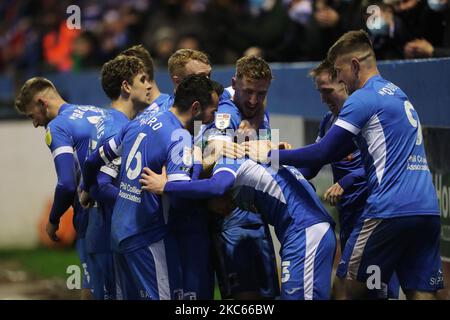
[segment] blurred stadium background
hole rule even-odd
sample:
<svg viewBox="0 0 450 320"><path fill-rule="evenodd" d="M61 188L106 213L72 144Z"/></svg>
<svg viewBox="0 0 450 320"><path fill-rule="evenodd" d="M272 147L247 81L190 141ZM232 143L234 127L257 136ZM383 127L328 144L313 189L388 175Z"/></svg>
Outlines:
<svg viewBox="0 0 450 320"><path fill-rule="evenodd" d="M0 145L2 152L0 162L0 298L69 299L78 298L77 293L66 289L67 266L77 264L78 260L72 246L74 236L69 212L65 217L62 245L58 248L47 240L43 227L49 212L56 180L51 156L44 142L44 128L34 129L31 123L16 114L13 104L16 91L29 76L44 75L53 81L65 100L76 103L108 107L108 100L100 87L99 70L103 63L130 45L142 43L150 50L157 66L156 79L162 92L172 92L172 87L166 68L167 58L178 48L200 49L208 53L213 65L213 78L226 86L230 85L234 60L246 53L262 54L271 64L275 78L270 89L268 101L272 127L280 129L280 140L290 142L295 148L315 141L319 122L326 110L306 73L317 63L305 61L318 61L324 58L328 47L345 31L362 28L371 32L378 59L391 59L380 63L381 74L400 86L409 96L421 118L428 158L440 203L442 222L441 241L445 275L449 280L450 239L450 58L440 58L450 55L450 11L447 1L444 10L436 11L433 0L379 1L351 0L179 0L157 1L152 0L110 1L3 0L0 4ZM371 13L366 10L371 5L377 5L388 32L370 28ZM320 196L332 184L331 170L327 167L314 181ZM66 11L72 3L80 9L80 29L69 29L66 23L75 11ZM450 299L449 289L440 293L443 298ZM335 216L335 208L328 207Z"/></svg>

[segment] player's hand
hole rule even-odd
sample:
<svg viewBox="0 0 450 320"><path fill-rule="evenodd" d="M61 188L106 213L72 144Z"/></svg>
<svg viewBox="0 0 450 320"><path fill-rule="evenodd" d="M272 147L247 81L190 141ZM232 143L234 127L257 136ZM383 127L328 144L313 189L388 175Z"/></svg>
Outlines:
<svg viewBox="0 0 450 320"><path fill-rule="evenodd" d="M255 140L251 141L247 141L241 144L245 149L246 154L253 160L260 163L269 163L268 152L272 149L276 149L276 146L273 146L270 140Z"/></svg>
<svg viewBox="0 0 450 320"><path fill-rule="evenodd" d="M160 195L163 194L165 185L168 180L166 172L166 168L167 167L163 166L161 174L157 174L147 167L144 168L142 173L139 182L142 186L141 189Z"/></svg>
<svg viewBox="0 0 450 320"><path fill-rule="evenodd" d="M241 146L233 142L218 140L213 140L209 142L205 150L204 159L211 159L210 155L213 154L212 161L213 159L215 163L219 159L223 157L231 158L232 159L241 158L245 156L245 149Z"/></svg>
<svg viewBox="0 0 450 320"><path fill-rule="evenodd" d="M92 198L91 200L89 193L83 190L82 190L79 196L80 203L82 207L86 209L90 208L94 206L95 202Z"/></svg>
<svg viewBox="0 0 450 320"><path fill-rule="evenodd" d="M245 157L245 149L237 143L224 141L222 145L221 154L221 156L233 159Z"/></svg>
<svg viewBox="0 0 450 320"><path fill-rule="evenodd" d="M278 146L278 149L281 150L287 150L292 149L292 145L287 142L280 142Z"/></svg>
<svg viewBox="0 0 450 320"><path fill-rule="evenodd" d="M56 225L51 223L52 222L48 222L46 226L46 231L48 235L51 240L57 242L59 241L59 237L56 234L56 233L59 228L59 224Z"/></svg>
<svg viewBox="0 0 450 320"><path fill-rule="evenodd" d="M197 146L194 146L193 157L194 155L194 163L200 163L201 165L203 157L201 148Z"/></svg>
<svg viewBox="0 0 450 320"><path fill-rule="evenodd" d="M340 200L340 199L344 192L344 189L338 184L340 183L335 183L325 192L324 196L324 200L327 201L333 206L337 205L337 204Z"/></svg>

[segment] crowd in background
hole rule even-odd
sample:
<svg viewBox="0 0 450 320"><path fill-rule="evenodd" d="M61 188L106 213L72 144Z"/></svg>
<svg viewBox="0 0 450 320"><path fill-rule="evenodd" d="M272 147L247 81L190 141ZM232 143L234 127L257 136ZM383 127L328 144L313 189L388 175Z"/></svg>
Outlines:
<svg viewBox="0 0 450 320"><path fill-rule="evenodd" d="M232 64L243 54L257 54L272 62L318 61L324 58L329 47L347 30L364 29L371 35L378 59L424 58L450 56L450 7L447 0L218 0L131 0L127 1L115 0L104 1L96 0L74 1L81 8L81 29L69 29L65 21L71 14L66 12L68 6L75 3L70 0L3 0L0 4L0 74L13 74L17 72L31 73L77 71L98 67L124 49L134 44L142 43L149 49L157 65L165 68L169 56L179 48L189 48L202 50L208 54L213 64ZM380 10L379 19L374 22L372 9L366 9L372 5L377 5Z"/></svg>

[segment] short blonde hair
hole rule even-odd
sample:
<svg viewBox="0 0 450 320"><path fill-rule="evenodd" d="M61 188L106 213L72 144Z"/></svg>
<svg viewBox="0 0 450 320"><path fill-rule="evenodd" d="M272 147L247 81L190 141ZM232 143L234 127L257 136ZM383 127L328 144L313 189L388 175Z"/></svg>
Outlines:
<svg viewBox="0 0 450 320"><path fill-rule="evenodd" d="M170 75L173 76L175 75L184 77L186 76L185 71L185 67L188 62L192 60L200 61L205 64L209 65L211 64L207 55L201 51L190 49L180 49L171 55L168 61L168 70Z"/></svg>
<svg viewBox="0 0 450 320"><path fill-rule="evenodd" d="M236 63L236 78L241 79L245 76L245 77L256 80L267 79L272 80L272 73L269 65L263 58L255 56L244 56L239 59Z"/></svg>
<svg viewBox="0 0 450 320"><path fill-rule="evenodd" d="M17 111L21 114L26 114L28 106L29 106L36 94L37 94L47 89L52 89L56 91L55 87L51 81L43 77L33 77L24 83L16 97L15 102L15 107Z"/></svg>
<svg viewBox="0 0 450 320"><path fill-rule="evenodd" d="M309 76L313 78L314 79L324 72L327 72L333 78L335 70L333 64L327 59L325 59L316 66L309 72Z"/></svg>
<svg viewBox="0 0 450 320"><path fill-rule="evenodd" d="M350 31L341 36L333 45L329 50L327 55L327 59L332 63L334 63L338 56L361 51L362 52L366 52L375 59L375 56L370 38L367 32L363 30L358 31Z"/></svg>

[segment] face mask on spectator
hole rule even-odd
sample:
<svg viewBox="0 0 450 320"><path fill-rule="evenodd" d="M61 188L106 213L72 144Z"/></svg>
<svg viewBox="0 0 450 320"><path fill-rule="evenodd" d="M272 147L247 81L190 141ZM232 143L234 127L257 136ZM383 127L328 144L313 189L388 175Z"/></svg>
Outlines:
<svg viewBox="0 0 450 320"><path fill-rule="evenodd" d="M308 23L312 13L312 5L310 1L306 0L295 3L291 8L290 8L288 13L291 20L293 21L304 25Z"/></svg>
<svg viewBox="0 0 450 320"><path fill-rule="evenodd" d="M436 11L442 11L446 8L447 4L447 1L435 0L428 0L428 6L429 6L431 10Z"/></svg>
<svg viewBox="0 0 450 320"><path fill-rule="evenodd" d="M265 3L265 0L249 0L250 7L254 8L255 9L259 9L259 10L263 8Z"/></svg>
<svg viewBox="0 0 450 320"><path fill-rule="evenodd" d="M376 23L370 24L368 25L368 29L371 35L376 36L388 36L389 34L389 26L386 21L381 15L379 18L379 24L374 24Z"/></svg>

